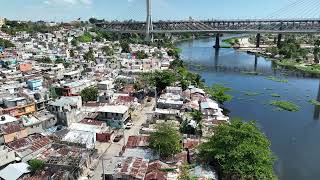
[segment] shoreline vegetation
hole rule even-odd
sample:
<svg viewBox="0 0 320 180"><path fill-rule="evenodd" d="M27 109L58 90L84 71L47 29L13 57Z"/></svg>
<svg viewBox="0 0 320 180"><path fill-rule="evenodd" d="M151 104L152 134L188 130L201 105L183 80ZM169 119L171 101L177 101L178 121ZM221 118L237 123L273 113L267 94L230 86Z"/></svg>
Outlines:
<svg viewBox="0 0 320 180"><path fill-rule="evenodd" d="M280 49L276 47L263 48L259 48L259 52L254 46L248 49L247 53L253 54L264 57L270 60L279 68L284 68L290 70L297 71L311 75L313 77L320 77L320 64L316 64L319 53L315 54L318 50L317 49L320 43L318 39L315 43L315 47L313 51L308 53L315 55L315 63L305 62L302 60L306 58L307 54L307 50L300 47L300 44L297 43L296 40L292 40L293 38L289 37L292 38L284 42L283 41L283 46L286 45L289 47L282 48ZM239 45L241 41L249 37L244 37L236 38L232 38L221 40L225 43L230 45L230 48L239 49ZM254 75L255 73L253 72L248 74ZM279 54L284 53L281 55Z"/></svg>

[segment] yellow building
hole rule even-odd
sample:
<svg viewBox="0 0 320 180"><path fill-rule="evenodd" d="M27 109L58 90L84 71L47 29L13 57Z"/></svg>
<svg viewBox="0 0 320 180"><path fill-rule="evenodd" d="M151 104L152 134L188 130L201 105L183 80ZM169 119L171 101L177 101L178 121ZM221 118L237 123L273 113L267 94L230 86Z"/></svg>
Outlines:
<svg viewBox="0 0 320 180"><path fill-rule="evenodd" d="M12 108L2 109L0 110L0 114L9 114L16 117L21 117L22 115L26 115L34 113L36 111L35 104L36 103L32 103L30 104L23 105L21 106L17 106Z"/></svg>
<svg viewBox="0 0 320 180"><path fill-rule="evenodd" d="M5 24L5 19L0 17L0 27L3 27L1 26Z"/></svg>

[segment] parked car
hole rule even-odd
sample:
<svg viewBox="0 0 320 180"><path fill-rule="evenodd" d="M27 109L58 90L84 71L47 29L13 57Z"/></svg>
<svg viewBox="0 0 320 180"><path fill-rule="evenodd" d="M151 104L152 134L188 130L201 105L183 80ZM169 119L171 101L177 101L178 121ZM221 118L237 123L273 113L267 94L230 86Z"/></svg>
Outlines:
<svg viewBox="0 0 320 180"><path fill-rule="evenodd" d="M147 99L147 102L151 102L152 100L151 96L150 98L149 96Z"/></svg>
<svg viewBox="0 0 320 180"><path fill-rule="evenodd" d="M113 142L119 142L123 137L123 135L118 135L114 138Z"/></svg>

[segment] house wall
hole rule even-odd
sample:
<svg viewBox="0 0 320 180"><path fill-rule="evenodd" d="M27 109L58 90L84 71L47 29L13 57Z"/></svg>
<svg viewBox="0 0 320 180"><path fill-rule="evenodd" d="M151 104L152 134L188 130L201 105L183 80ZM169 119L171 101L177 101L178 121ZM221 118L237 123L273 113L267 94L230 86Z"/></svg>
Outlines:
<svg viewBox="0 0 320 180"><path fill-rule="evenodd" d="M29 135L43 132L43 129L41 123L39 123L37 124L31 125L27 127L26 127L28 134Z"/></svg>
<svg viewBox="0 0 320 180"><path fill-rule="evenodd" d="M32 64L24 63L26 64L20 64L19 66L19 70L22 72L27 72L32 70Z"/></svg>
<svg viewBox="0 0 320 180"><path fill-rule="evenodd" d="M25 129L22 130L18 132L13 133L4 135L4 139L5 143L8 143L14 141L14 140L24 138L28 136L28 131Z"/></svg>
<svg viewBox="0 0 320 180"><path fill-rule="evenodd" d="M30 114L35 112L36 110L35 104L33 103L31 104L26 105L19 107L18 105L16 108L12 108L4 109L0 112L0 114L9 114L16 117L21 117L19 116Z"/></svg>
<svg viewBox="0 0 320 180"><path fill-rule="evenodd" d="M10 148L6 148L2 150L0 150L0 167L15 161L15 153L14 151L9 149ZM3 145L2 149L4 147Z"/></svg>
<svg viewBox="0 0 320 180"><path fill-rule="evenodd" d="M124 114L115 113L103 112L105 113L101 113L100 117L97 118L99 119L106 122L109 126L116 128L123 128L125 123L128 119L129 117L129 113L127 112Z"/></svg>
<svg viewBox="0 0 320 180"><path fill-rule="evenodd" d="M58 112L56 113L58 120L59 123L63 125L69 126L70 124L78 122L82 120L83 118L83 113L80 112L76 110L71 110L73 111L63 112Z"/></svg>
<svg viewBox="0 0 320 180"><path fill-rule="evenodd" d="M113 133L97 133L96 136L96 140L99 142L110 142L111 139L113 139Z"/></svg>
<svg viewBox="0 0 320 180"><path fill-rule="evenodd" d="M29 80L31 81L27 81L28 87L32 90L36 90L40 87L42 87L42 81L40 80Z"/></svg>

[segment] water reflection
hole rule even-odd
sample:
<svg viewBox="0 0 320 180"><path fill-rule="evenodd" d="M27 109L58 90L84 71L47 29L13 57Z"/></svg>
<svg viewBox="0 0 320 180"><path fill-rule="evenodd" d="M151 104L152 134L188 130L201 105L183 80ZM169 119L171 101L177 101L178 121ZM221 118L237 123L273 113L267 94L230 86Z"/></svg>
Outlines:
<svg viewBox="0 0 320 180"><path fill-rule="evenodd" d="M320 106L316 105L315 104L314 113L314 117L313 115L314 120L319 120L320 110ZM316 100L319 102L320 102L320 82L319 80L319 85L318 89L317 98Z"/></svg>
<svg viewBox="0 0 320 180"><path fill-rule="evenodd" d="M215 49L214 52L214 61L215 71L218 71L219 61L219 54L220 50L219 49Z"/></svg>
<svg viewBox="0 0 320 180"><path fill-rule="evenodd" d="M257 70L258 60L258 56L256 54L255 57L254 69L255 73Z"/></svg>

